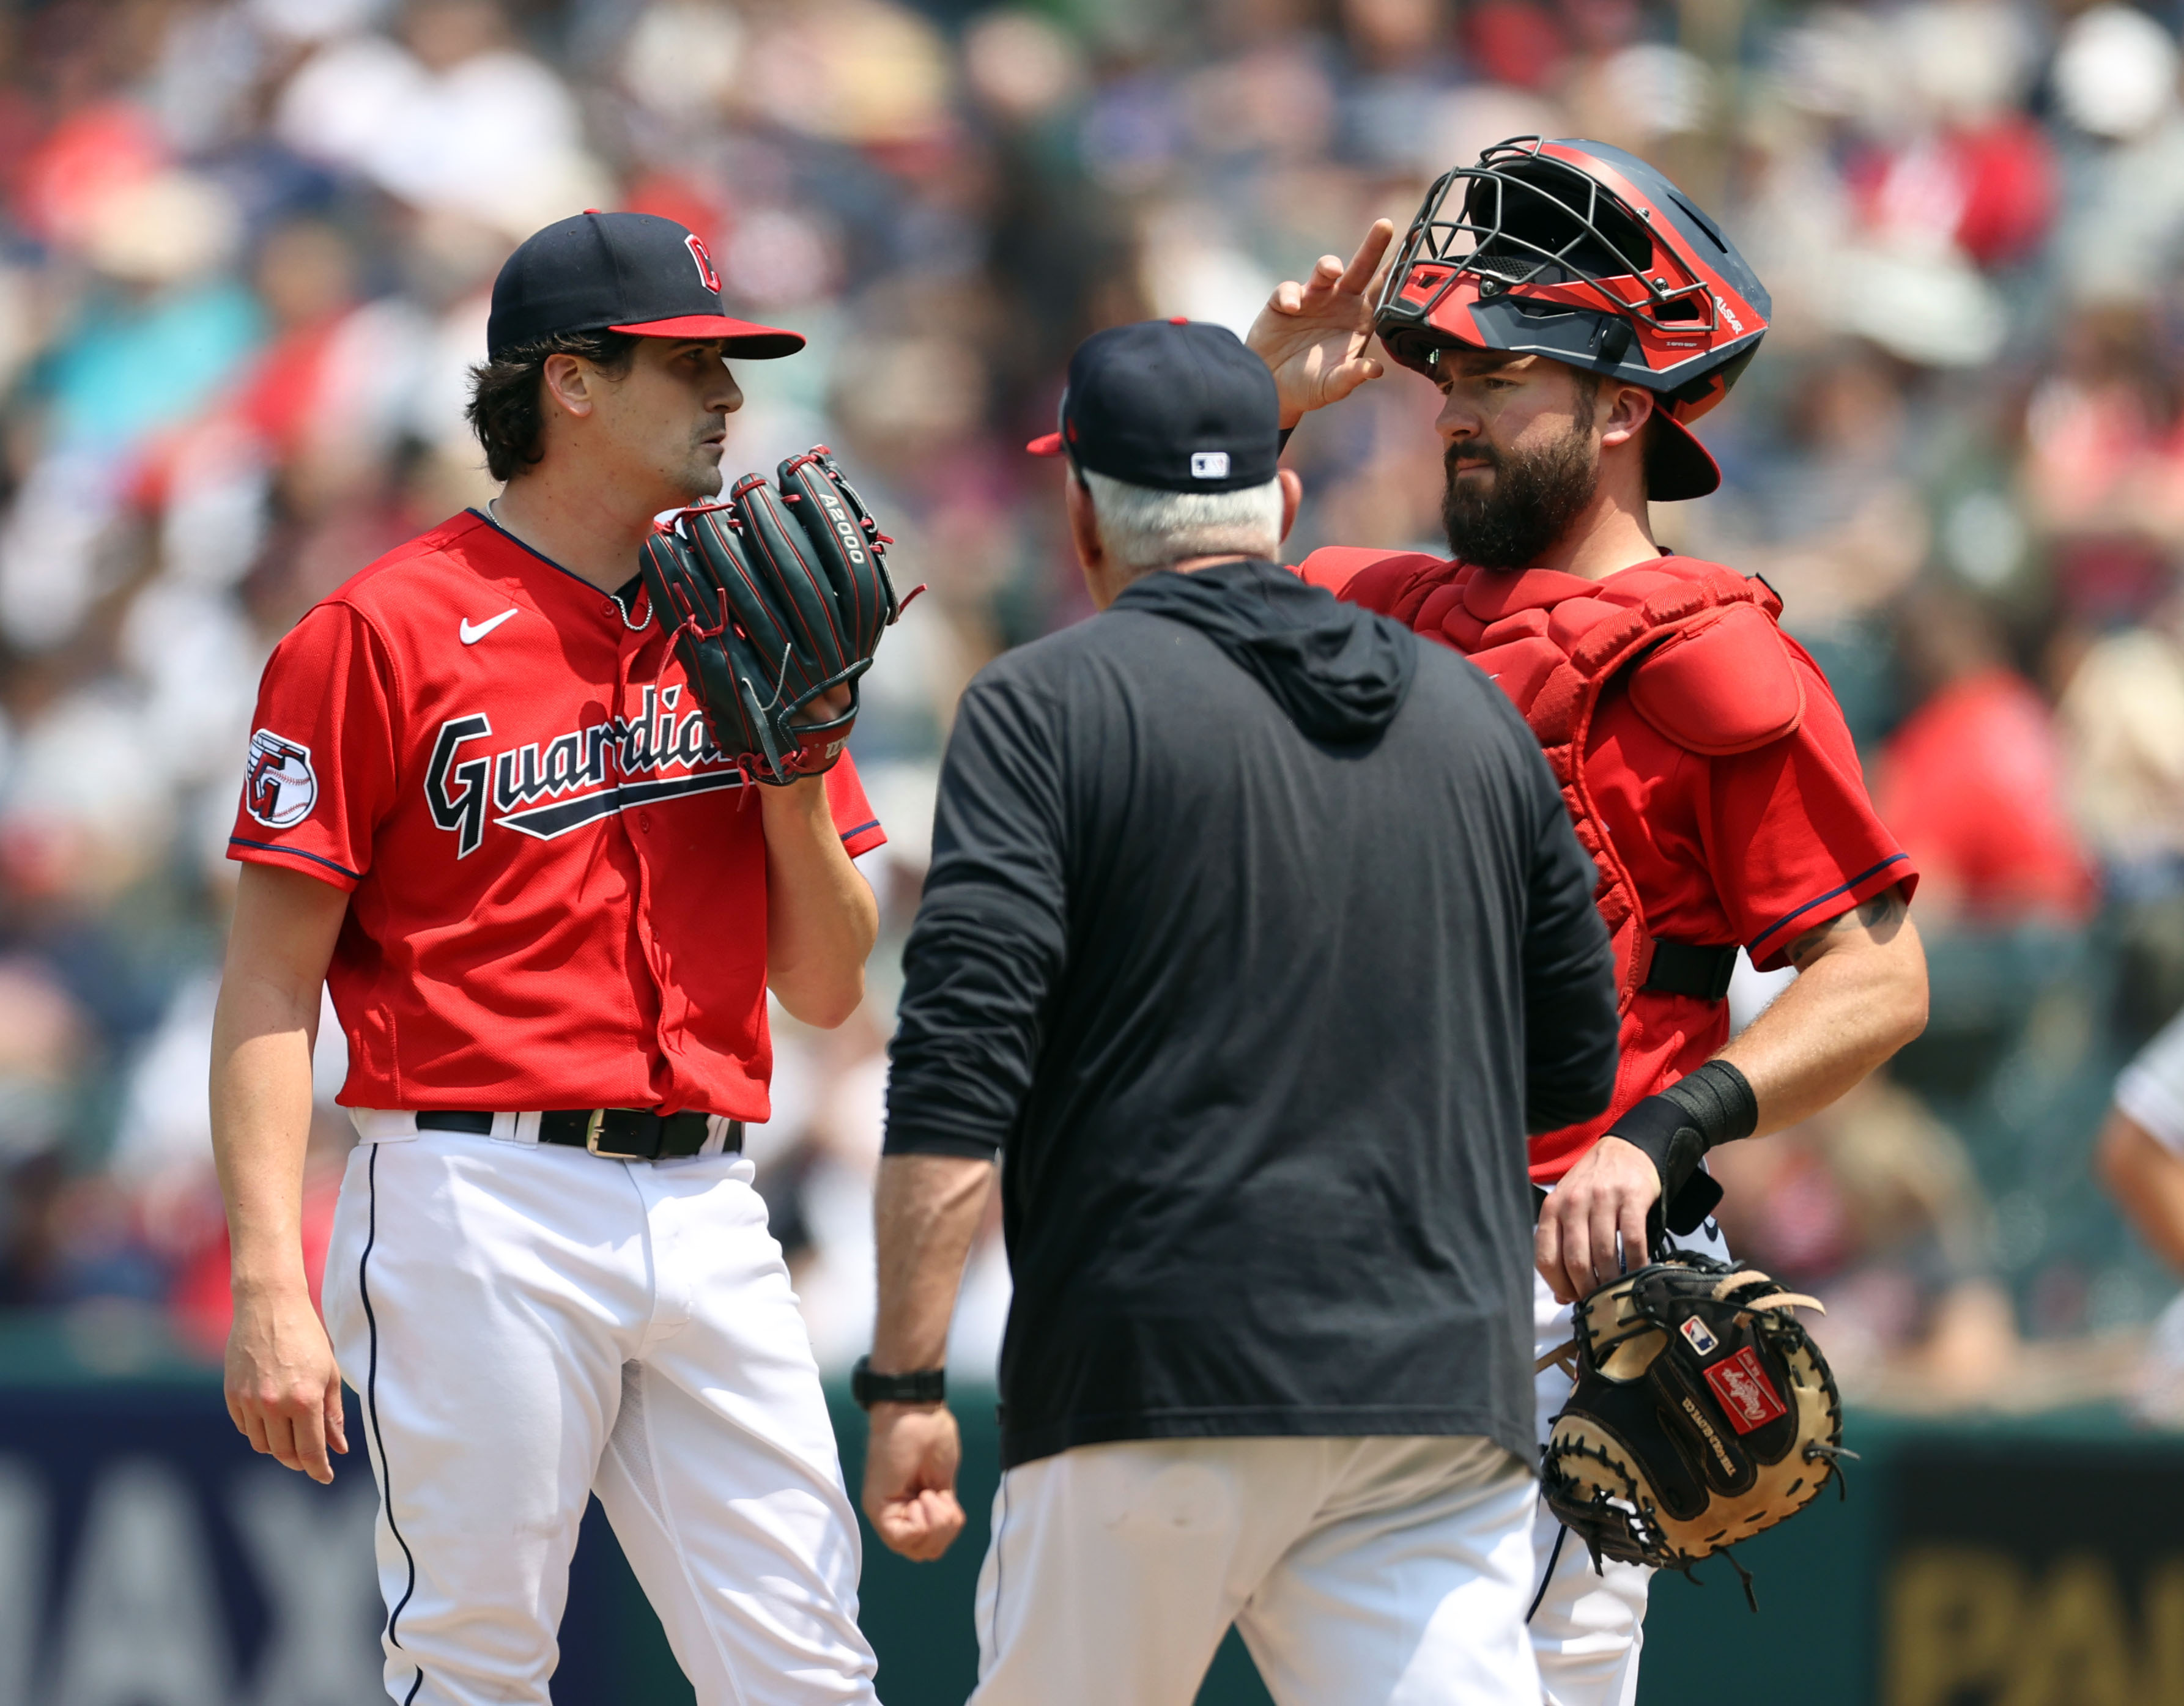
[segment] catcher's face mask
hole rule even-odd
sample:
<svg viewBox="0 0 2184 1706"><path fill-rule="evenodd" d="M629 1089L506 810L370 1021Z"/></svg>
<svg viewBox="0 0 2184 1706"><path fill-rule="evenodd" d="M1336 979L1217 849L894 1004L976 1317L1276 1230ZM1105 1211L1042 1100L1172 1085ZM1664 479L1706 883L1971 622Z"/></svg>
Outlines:
<svg viewBox="0 0 2184 1706"><path fill-rule="evenodd" d="M1393 358L1431 376L1435 350L1453 343L1550 358L1654 392L1663 428L1648 435L1649 495L1662 501L1702 496L1719 485L1719 469L1685 428L1724 397L1765 333L1772 303L1764 287L1721 231L1656 169L1623 151L1595 142L1520 137L1487 148L1477 165L1449 171L1429 189L1389 274L1375 312L1375 329Z"/></svg>

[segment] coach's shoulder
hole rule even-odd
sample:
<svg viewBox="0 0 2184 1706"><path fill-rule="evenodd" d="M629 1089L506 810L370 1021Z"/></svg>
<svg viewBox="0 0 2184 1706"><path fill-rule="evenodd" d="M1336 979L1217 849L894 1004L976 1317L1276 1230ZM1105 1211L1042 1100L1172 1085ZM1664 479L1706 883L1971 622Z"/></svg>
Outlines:
<svg viewBox="0 0 2184 1706"><path fill-rule="evenodd" d="M1446 728L1460 729L1472 744L1490 743L1529 757L1537 757L1538 741L1519 710L1491 676L1469 659L1449 647L1421 639L1418 665L1409 707Z"/></svg>
<svg viewBox="0 0 2184 1706"><path fill-rule="evenodd" d="M1459 651L1428 636L1418 636L1418 687L1452 705L1478 709L1499 718L1505 713L1521 725L1522 716L1490 675ZM1376 619L1400 627L1389 617Z"/></svg>
<svg viewBox="0 0 2184 1706"><path fill-rule="evenodd" d="M1030 692L1058 697L1098 659L1113 653L1117 635L1115 625L1126 620L1122 613L1086 620L1011 647L990 660L973 676L968 690L987 689L1005 692Z"/></svg>

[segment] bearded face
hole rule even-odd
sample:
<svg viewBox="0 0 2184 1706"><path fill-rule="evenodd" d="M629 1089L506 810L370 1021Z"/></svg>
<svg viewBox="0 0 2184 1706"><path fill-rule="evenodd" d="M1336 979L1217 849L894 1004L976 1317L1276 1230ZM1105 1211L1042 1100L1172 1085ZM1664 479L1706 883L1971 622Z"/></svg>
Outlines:
<svg viewBox="0 0 2184 1706"><path fill-rule="evenodd" d="M1544 555L1593 500L1599 480L1599 448L1592 436L1596 397L1581 389L1566 434L1546 446L1498 447L1480 435L1459 441L1446 451L1441 520L1451 552L1460 559L1490 570L1518 570L1530 566Z"/></svg>

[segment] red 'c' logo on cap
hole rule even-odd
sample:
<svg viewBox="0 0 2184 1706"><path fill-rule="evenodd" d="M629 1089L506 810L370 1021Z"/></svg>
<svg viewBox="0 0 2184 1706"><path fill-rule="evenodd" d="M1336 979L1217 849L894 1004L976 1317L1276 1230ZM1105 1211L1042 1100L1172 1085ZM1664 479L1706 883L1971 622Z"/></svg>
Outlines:
<svg viewBox="0 0 2184 1706"><path fill-rule="evenodd" d="M686 235L685 244L697 265L701 281L706 289L717 296L722 288L722 282L705 245L695 234Z"/></svg>

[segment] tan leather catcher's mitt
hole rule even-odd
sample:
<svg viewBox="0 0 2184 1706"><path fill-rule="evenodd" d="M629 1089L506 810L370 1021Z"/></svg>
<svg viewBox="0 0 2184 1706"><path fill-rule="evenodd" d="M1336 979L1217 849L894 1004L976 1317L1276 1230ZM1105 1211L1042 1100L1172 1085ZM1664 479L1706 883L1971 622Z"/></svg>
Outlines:
<svg viewBox="0 0 2184 1706"><path fill-rule="evenodd" d="M1841 1399L1823 1356L1792 1310L1819 1307L1814 1299L1786 1292L1763 1273L1680 1250L1590 1294L1574 1310L1574 1340L1547 1361L1574 1359L1575 1388L1554 1422L1542 1462L1543 1491L1551 1508L1599 1562L1602 1557L1680 1571L1783 1520L1812 1501L1842 1458Z"/></svg>

